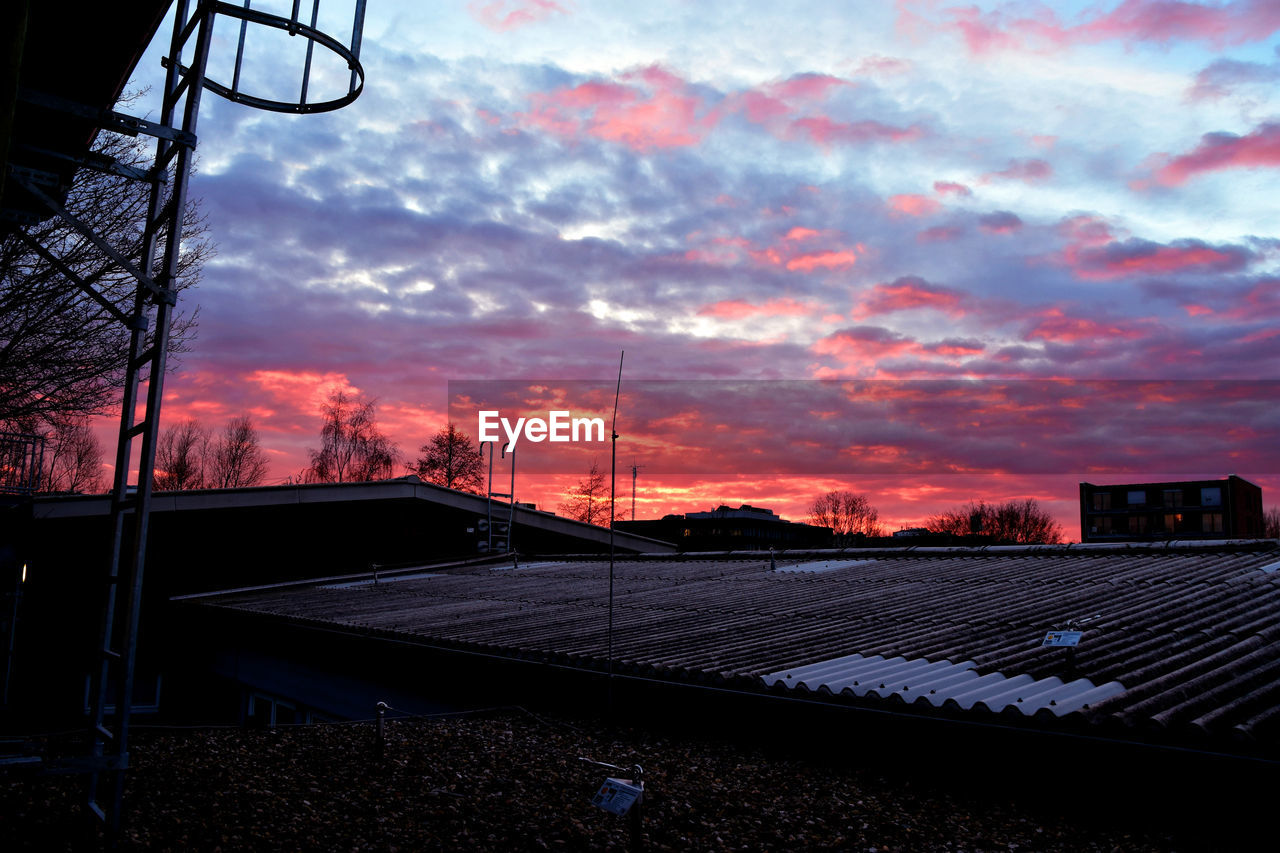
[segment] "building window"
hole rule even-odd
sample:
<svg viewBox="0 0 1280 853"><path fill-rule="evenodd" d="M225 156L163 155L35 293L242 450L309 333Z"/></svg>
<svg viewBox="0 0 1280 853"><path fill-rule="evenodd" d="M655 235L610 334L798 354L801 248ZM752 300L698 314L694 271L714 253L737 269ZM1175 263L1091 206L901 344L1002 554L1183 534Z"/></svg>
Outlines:
<svg viewBox="0 0 1280 853"><path fill-rule="evenodd" d="M1219 512L1202 514L1202 532L1211 533L1223 533L1223 514Z"/></svg>
<svg viewBox="0 0 1280 853"><path fill-rule="evenodd" d="M1207 507L1218 507L1222 505L1221 487L1205 487L1200 489L1201 495L1201 505Z"/></svg>
<svg viewBox="0 0 1280 853"><path fill-rule="evenodd" d="M1093 509L1096 511L1105 511L1111 509L1111 496L1110 492L1096 492L1092 495Z"/></svg>
<svg viewBox="0 0 1280 853"><path fill-rule="evenodd" d="M1128 532L1131 534L1140 535L1148 533L1149 521L1148 517L1144 515L1133 516L1128 519Z"/></svg>
<svg viewBox="0 0 1280 853"><path fill-rule="evenodd" d="M1175 533L1183 530L1183 515L1179 513L1168 513L1164 515L1164 532L1169 533Z"/></svg>
<svg viewBox="0 0 1280 853"><path fill-rule="evenodd" d="M1092 529L1095 534L1104 535L1110 535L1113 531L1113 519L1109 516L1101 516L1093 519Z"/></svg>
<svg viewBox="0 0 1280 853"><path fill-rule="evenodd" d="M1146 503L1146 494L1145 490L1132 490L1127 492L1127 504L1130 506L1144 506Z"/></svg>
<svg viewBox="0 0 1280 853"><path fill-rule="evenodd" d="M1163 507L1181 507L1183 504L1183 494L1181 489L1167 489L1163 491Z"/></svg>

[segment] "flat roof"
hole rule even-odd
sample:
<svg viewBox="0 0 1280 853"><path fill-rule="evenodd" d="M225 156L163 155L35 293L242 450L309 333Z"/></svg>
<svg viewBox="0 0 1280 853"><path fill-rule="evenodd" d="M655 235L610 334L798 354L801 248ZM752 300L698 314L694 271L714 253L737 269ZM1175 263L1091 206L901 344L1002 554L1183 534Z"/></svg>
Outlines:
<svg viewBox="0 0 1280 853"><path fill-rule="evenodd" d="M1275 572L1280 541L964 548L868 549L774 555L748 554L625 558L614 563L613 666L618 673L689 682L713 682L744 689L905 711L1089 731L1118 737L1215 744L1228 749L1280 752L1280 572ZM470 650L598 671L608 667L608 561L565 558L513 565L439 567L399 579L336 584L329 581L189 598L205 607L439 648Z"/></svg>

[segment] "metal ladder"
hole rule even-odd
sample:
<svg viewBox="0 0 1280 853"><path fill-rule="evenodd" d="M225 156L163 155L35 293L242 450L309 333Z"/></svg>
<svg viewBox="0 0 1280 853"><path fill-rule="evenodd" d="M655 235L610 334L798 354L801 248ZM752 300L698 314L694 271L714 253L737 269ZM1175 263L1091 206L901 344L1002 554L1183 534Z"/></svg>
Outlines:
<svg viewBox="0 0 1280 853"><path fill-rule="evenodd" d="M151 185L141 264L133 273L138 282L132 314L127 318L130 340L111 503L112 552L103 595L103 610L94 670L91 674L87 807L114 835L120 825L124 775L129 766L129 726L133 698L136 652L157 439L172 316L176 300L176 281L191 161L196 145L196 125L214 17L213 6L200 3L194 15L188 15L188 0L179 0L176 8L159 128L154 166L149 173ZM129 484L133 445L140 440L136 487ZM191 66L183 68L181 55L194 37ZM146 383L144 412L138 414L139 393ZM157 249L163 250L156 270Z"/></svg>

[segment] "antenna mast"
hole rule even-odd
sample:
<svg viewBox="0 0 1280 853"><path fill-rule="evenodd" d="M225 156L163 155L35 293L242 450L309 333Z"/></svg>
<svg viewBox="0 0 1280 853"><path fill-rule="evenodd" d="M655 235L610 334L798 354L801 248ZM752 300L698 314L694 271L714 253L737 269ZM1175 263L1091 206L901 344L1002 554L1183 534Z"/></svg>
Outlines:
<svg viewBox="0 0 1280 853"><path fill-rule="evenodd" d="M638 470L645 468L645 465L637 465L633 458L633 464L631 465L632 485L631 516L632 521L636 521L636 482Z"/></svg>
<svg viewBox="0 0 1280 853"><path fill-rule="evenodd" d="M614 540L614 512L616 492L616 443L619 436L616 430L617 424L617 412L623 361L626 351L620 351L620 356L617 383L615 390L615 401L611 431L612 440L609 539L610 544L608 606L607 655L608 677L608 708L612 714L613 698L612 692L613 682L613 621L614 599L614 563L615 559Z"/></svg>

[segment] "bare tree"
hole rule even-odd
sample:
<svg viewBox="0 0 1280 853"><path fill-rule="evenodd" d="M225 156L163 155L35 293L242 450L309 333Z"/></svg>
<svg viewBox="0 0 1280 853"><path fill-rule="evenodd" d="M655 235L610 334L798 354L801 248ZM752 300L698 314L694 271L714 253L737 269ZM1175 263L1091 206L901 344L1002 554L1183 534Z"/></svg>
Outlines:
<svg viewBox="0 0 1280 853"><path fill-rule="evenodd" d="M86 418L72 418L57 420L46 436L46 448L41 480L45 491L52 492L97 493L105 490L106 480L103 470L103 454Z"/></svg>
<svg viewBox="0 0 1280 853"><path fill-rule="evenodd" d="M374 401L356 402L339 390L332 393L322 407L322 447L318 450L310 449L311 464L308 470L308 479L312 482L343 482L366 481L390 478L393 474L398 455L395 444L378 429Z"/></svg>
<svg viewBox="0 0 1280 853"><path fill-rule="evenodd" d="M450 421L446 427L440 430L425 444L420 448L421 455L409 469L424 480L450 488L476 493L484 492L484 470L481 450L467 434L457 429Z"/></svg>
<svg viewBox="0 0 1280 853"><path fill-rule="evenodd" d="M597 461L593 459L587 477L567 493L567 500L559 505L559 511L567 517L590 524L607 527L610 516L610 506L609 491L604 472L599 469Z"/></svg>
<svg viewBox="0 0 1280 853"><path fill-rule="evenodd" d="M269 465L266 455L260 445L256 430L249 416L241 416L230 419L222 432L213 439L209 446L206 468L208 486L212 488L234 488L260 485L266 478Z"/></svg>
<svg viewBox="0 0 1280 853"><path fill-rule="evenodd" d="M884 535L884 529L878 520L878 512L864 495L845 490L833 490L817 498L810 506L809 523L833 529L839 543L846 544L851 537L858 535L875 537Z"/></svg>
<svg viewBox="0 0 1280 853"><path fill-rule="evenodd" d="M989 504L984 501L971 502L958 508L933 516L925 523L930 532L945 533L960 536L978 534L998 542L1012 544L1061 543L1063 535L1062 527L1032 498L1021 500L1013 500L998 504Z"/></svg>
<svg viewBox="0 0 1280 853"><path fill-rule="evenodd" d="M205 463L209 438L207 431L195 418L189 418L175 426L162 429L156 445L155 473L153 478L154 488L158 491L192 490L206 487L206 468Z"/></svg>
<svg viewBox="0 0 1280 853"><path fill-rule="evenodd" d="M1265 511L1263 518L1264 526L1264 538L1271 539L1280 539L1280 507L1271 507Z"/></svg>
<svg viewBox="0 0 1280 853"><path fill-rule="evenodd" d="M32 425L109 411L115 405L125 377L129 332L122 324L32 246L32 242L47 249L127 316L132 313L136 283L132 276L61 218L56 216L22 230L7 230L0 238L0 423ZM149 184L85 168L78 170L64 206L136 265L141 260ZM184 214L184 238L177 285L180 291L197 282L202 265L213 253L201 216L193 203ZM149 165L150 157L139 142L111 133L100 133L94 152L132 167ZM195 312L173 318L169 352L179 354L194 333Z"/></svg>

